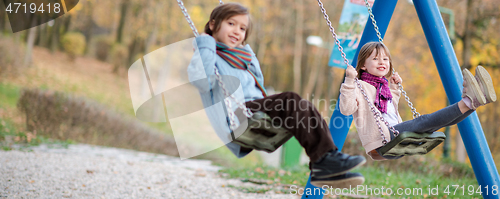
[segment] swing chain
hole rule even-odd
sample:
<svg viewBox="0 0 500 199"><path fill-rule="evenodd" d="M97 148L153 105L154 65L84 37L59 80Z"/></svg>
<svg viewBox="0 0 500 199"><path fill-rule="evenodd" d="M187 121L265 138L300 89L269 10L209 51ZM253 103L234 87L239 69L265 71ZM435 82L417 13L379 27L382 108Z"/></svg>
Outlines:
<svg viewBox="0 0 500 199"><path fill-rule="evenodd" d="M182 1L183 0L177 0L178 4L181 9L182 13L184 14L185 18L189 24L195 36L195 37L199 36L199 34L196 28L187 11L187 10L184 5Z"/></svg>
<svg viewBox="0 0 500 199"><path fill-rule="evenodd" d="M371 111L372 111L373 114L377 125L380 133L383 140L382 142L384 145L388 142L383 133L382 127L381 127L380 123L379 116L376 111L374 106L370 103L369 104L369 99L366 93L359 82L359 79L357 78L355 78L355 82L356 82L358 88L359 88L365 99L367 101Z"/></svg>
<svg viewBox="0 0 500 199"><path fill-rule="evenodd" d="M413 118L414 119L418 117L420 117L420 113L418 113L416 109L413 105L413 104L410 100L409 96L408 96L406 90L405 92L401 83L398 83L398 87L401 91L405 98L412 112ZM382 40L381 34L377 25L370 5L368 2L368 0L364 0L365 4L367 8L375 30L380 43L383 43L383 38ZM396 74L395 73L395 69L393 67L392 71L392 75Z"/></svg>
<svg viewBox="0 0 500 199"><path fill-rule="evenodd" d="M411 109L413 117L413 119L417 118L421 116L416 110L416 108L414 108L413 104L410 100L409 96L407 95L406 91L403 90L403 87L401 83L398 83L399 88L404 96L406 101L407 101L408 105Z"/></svg>
<svg viewBox="0 0 500 199"><path fill-rule="evenodd" d="M380 113L369 100L368 96L365 91L362 87L360 83L358 78L355 78L355 81L362 94L363 95L365 100L367 101L371 111L372 111L375 120L382 138L383 140L382 142L384 145L388 143L387 139L386 139L381 126L380 123L381 120L390 130L394 135L396 138L399 134L399 131L394 128L394 127L389 125L389 124L383 117Z"/></svg>
<svg viewBox="0 0 500 199"><path fill-rule="evenodd" d="M381 34L377 25L373 14L371 8L370 3L369 5L368 0L364 0L365 4L367 8L375 30L380 43L383 43L383 40Z"/></svg>
<svg viewBox="0 0 500 199"><path fill-rule="evenodd" d="M231 105L230 100L231 99L235 102L239 108L243 110L244 115L249 118L253 116L253 114L250 109L245 106L242 102L236 99L233 95L228 92L225 86L222 82L222 79L218 70L217 67L214 67L214 71L216 76L216 79L223 92L225 97L224 102L228 110L227 110L230 121L230 128L231 130L235 130L237 128L235 118L236 120L236 117L233 110Z"/></svg>
<svg viewBox="0 0 500 199"><path fill-rule="evenodd" d="M326 9L325 9L321 0L317 0L323 14L331 33L335 40L336 45L337 45L345 64L347 65L347 67L351 66L349 63L348 59L346 58L346 54L344 53L343 48L340 43L339 39L337 38L337 34L335 33L335 29L334 29L327 13L326 14Z"/></svg>

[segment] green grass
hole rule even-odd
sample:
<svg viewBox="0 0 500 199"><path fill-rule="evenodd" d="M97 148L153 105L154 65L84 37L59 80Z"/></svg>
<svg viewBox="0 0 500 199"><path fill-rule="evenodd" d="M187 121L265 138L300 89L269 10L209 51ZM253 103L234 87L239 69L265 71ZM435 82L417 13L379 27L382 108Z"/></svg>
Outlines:
<svg viewBox="0 0 500 199"><path fill-rule="evenodd" d="M0 108L4 108L8 107L11 108L16 107L17 100L18 100L20 95L19 90L21 90L17 86L6 83L4 83L0 82Z"/></svg>
<svg viewBox="0 0 500 199"><path fill-rule="evenodd" d="M387 170L374 167L363 167L355 171L362 173L365 177L365 184L369 188L375 189L385 188L389 188L396 194L399 189L402 195L397 195L397 197L415 197L419 198L428 197L432 198L436 197L438 198L449 197L453 198L474 197L480 198L481 196L475 192L478 187L477 182L475 178L449 178L435 172L424 173L411 171L387 171ZM470 185L474 190L470 193L473 195L469 195L468 189ZM457 186L464 187L465 193L462 193L462 188L457 189ZM437 193L437 195L429 194L430 190L434 191L431 193ZM408 191L409 195L405 195L404 191ZM365 192L361 195L371 195ZM394 196L386 196L389 198L393 198Z"/></svg>
<svg viewBox="0 0 500 199"><path fill-rule="evenodd" d="M9 118L0 118L0 149L5 151L12 150L14 144L21 148L27 148L31 146L37 146L41 144L55 145L67 148L69 144L73 144L75 142L71 140L56 140L33 134L19 130Z"/></svg>
<svg viewBox="0 0 500 199"><path fill-rule="evenodd" d="M11 135L15 135L19 132L18 131L13 124L8 118L6 119L4 119L0 118L0 138Z"/></svg>
<svg viewBox="0 0 500 199"><path fill-rule="evenodd" d="M478 185L476 179L471 177L452 178L444 176L440 173L431 171L427 172L417 171L389 171L383 168L376 166L368 167L364 166L353 171L364 174L365 180L364 185L353 190L355 194L372 197L393 198L479 198L483 197L479 194ZM243 192L247 192L260 193L272 190L282 193L288 193L293 194L301 188L301 194L308 180L309 170L306 165L288 169L283 169L270 167L261 165L236 168L228 168L220 171L222 176L228 178L236 178L241 180L258 184L262 184L275 185L275 189L261 188L233 187ZM334 187L333 189L326 189L330 192L335 191ZM292 184L300 188L291 188ZM382 188L386 194L382 195ZM392 191L392 196L388 194ZM345 198L345 195L340 198Z"/></svg>

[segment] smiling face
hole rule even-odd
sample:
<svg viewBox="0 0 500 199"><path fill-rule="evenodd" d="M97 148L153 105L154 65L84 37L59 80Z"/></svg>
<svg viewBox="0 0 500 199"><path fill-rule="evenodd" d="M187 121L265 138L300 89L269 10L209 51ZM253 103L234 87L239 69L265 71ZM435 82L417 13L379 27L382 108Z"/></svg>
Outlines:
<svg viewBox="0 0 500 199"><path fill-rule="evenodd" d="M210 29L215 32L212 35L217 42L221 42L227 45L232 48L239 46L244 42L247 29L249 25L249 16L244 14L240 15L235 15L229 18L224 20L221 22L219 30L214 30L214 23L210 22Z"/></svg>
<svg viewBox="0 0 500 199"><path fill-rule="evenodd" d="M377 42L368 42L360 49L357 63L356 70L358 74L357 78L361 79L362 73L367 72L378 77L383 77L390 78L392 74L391 72L393 67L391 57L389 50L383 43Z"/></svg>
<svg viewBox="0 0 500 199"><path fill-rule="evenodd" d="M373 50L369 57L366 60L363 67L360 69L362 69L371 74L378 77L382 77L386 76L389 71L390 67L390 59L388 55L387 56L384 50Z"/></svg>

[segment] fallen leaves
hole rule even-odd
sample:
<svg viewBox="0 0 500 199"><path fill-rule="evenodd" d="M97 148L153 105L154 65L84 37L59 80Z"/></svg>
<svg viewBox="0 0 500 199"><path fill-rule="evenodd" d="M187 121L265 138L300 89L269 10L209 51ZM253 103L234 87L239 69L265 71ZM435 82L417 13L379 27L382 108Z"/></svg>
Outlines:
<svg viewBox="0 0 500 199"><path fill-rule="evenodd" d="M264 170L260 167L258 167L253 170L258 173L264 174Z"/></svg>

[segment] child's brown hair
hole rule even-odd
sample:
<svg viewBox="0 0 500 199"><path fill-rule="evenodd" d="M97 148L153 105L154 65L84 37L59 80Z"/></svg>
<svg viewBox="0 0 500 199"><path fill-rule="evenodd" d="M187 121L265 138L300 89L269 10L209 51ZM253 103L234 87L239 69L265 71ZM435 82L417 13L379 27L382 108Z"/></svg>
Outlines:
<svg viewBox="0 0 500 199"><path fill-rule="evenodd" d="M232 17L236 15L248 15L249 19L249 23L246 29L246 33L243 42L244 43L250 34L251 29L252 25L251 20L248 9L245 7L237 3L227 3L218 6L213 10L210 16L210 18L206 25L204 31L208 34L212 36L213 36L213 34L220 30L222 21L223 21ZM210 24L212 21L214 26L214 30L210 30Z"/></svg>
<svg viewBox="0 0 500 199"><path fill-rule="evenodd" d="M374 50L377 56L381 50L384 50L386 55L388 56L390 65L389 70L385 77L389 79L392 75L393 67L392 60L389 49L382 43L380 42L369 42L362 46L362 47L359 53L357 63L356 70L358 74L357 76L359 80L360 79L363 72L367 72L362 69L360 69L364 66L365 62L369 57Z"/></svg>

